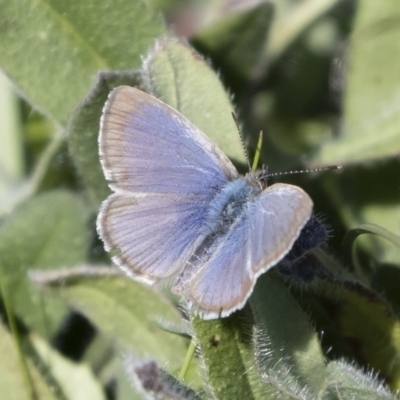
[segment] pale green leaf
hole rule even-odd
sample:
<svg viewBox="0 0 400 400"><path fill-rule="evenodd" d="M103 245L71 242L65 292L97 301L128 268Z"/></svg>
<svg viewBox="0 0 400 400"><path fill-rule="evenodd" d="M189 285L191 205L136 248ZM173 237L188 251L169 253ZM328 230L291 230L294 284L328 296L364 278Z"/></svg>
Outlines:
<svg viewBox="0 0 400 400"><path fill-rule="evenodd" d="M399 390L400 386L400 324L396 314L386 299L354 278L347 272L347 277L341 278L337 274L334 278L330 273L320 274L321 277L298 296L303 299L307 294L312 296L306 304L320 316L319 325L327 337L334 336L330 339L336 351L353 357L379 372L381 378L386 380L392 390Z"/></svg>
<svg viewBox="0 0 400 400"><path fill-rule="evenodd" d="M371 400L394 400L398 398L389 391L375 375L371 373L365 373L354 365L351 365L343 360L329 362L327 369L329 380L329 385L322 398L324 400L352 400L356 399Z"/></svg>
<svg viewBox="0 0 400 400"><path fill-rule="evenodd" d="M231 74L236 74L238 86L245 79L254 78L255 68L265 44L273 13L273 8L270 2L264 1L252 2L228 13L223 9L217 21L208 26L195 36L194 41L196 47L202 49L207 55L211 56L216 65Z"/></svg>
<svg viewBox="0 0 400 400"><path fill-rule="evenodd" d="M100 73L98 77L98 81L91 92L75 111L68 125L69 144L69 148L89 196L93 209L97 212L101 202L110 194L110 190L107 184L102 171L99 159L98 146L98 137L100 126L101 113L110 91L114 88L120 85L126 85L135 86L140 84L139 73L132 71L128 73Z"/></svg>
<svg viewBox="0 0 400 400"><path fill-rule="evenodd" d="M255 352L260 372L264 377L266 384L283 397L285 393L293 392L293 396L307 396L303 398L317 398L324 386L326 377L325 362L316 332L311 325L307 316L295 301L287 289L277 280L265 273L258 281L251 299L251 304L256 325L255 338Z"/></svg>
<svg viewBox="0 0 400 400"><path fill-rule="evenodd" d="M64 125L69 115L91 87L98 71L113 70L127 70L138 68L141 62L140 57L153 42L155 38L166 33L163 20L142 1L117 0L112 2L104 0L82 0L73 2L52 0L0 0L0 66L13 81L18 88L31 104L60 123Z"/></svg>
<svg viewBox="0 0 400 400"><path fill-rule="evenodd" d="M8 400L31 400L32 398L29 393L32 387L37 399L44 400L54 400L58 398L54 392L54 388L50 387L48 383L44 379L36 368L31 360L27 359L28 370L31 378L31 387L27 381L23 379L22 368L16 346L11 336L4 326L0 322L0 391L2 397ZM6 393L6 397L2 396Z"/></svg>
<svg viewBox="0 0 400 400"><path fill-rule="evenodd" d="M105 396L102 388L90 369L88 365L73 362L67 359L50 347L48 343L38 336L34 334L30 336L30 340L34 348L47 368L47 370L58 383L62 391L68 399L75 400L105 400Z"/></svg>
<svg viewBox="0 0 400 400"><path fill-rule="evenodd" d="M344 168L343 173L326 174L323 184L326 189L330 199L337 209L346 228L354 229L363 224L374 224L394 234L399 235L400 197L398 189L400 182L399 169L400 165L398 160L394 159L378 165L373 169L367 167L355 166ZM400 265L400 256L398 248L377 235L364 235L357 240L357 248L367 252L373 257L375 263L390 263ZM369 264L365 269L369 268L374 264Z"/></svg>
<svg viewBox="0 0 400 400"><path fill-rule="evenodd" d="M4 282L5 291L4 296L8 296L12 309L23 321L27 325L45 336L52 334L65 314L66 310L62 303L53 300L49 301L27 281L27 273L28 269L67 267L80 263L85 259L86 251L86 236L85 215L81 202L73 195L64 191L57 191L47 193L33 199L20 206L15 212L4 221L0 227L0 277Z"/></svg>
<svg viewBox="0 0 400 400"><path fill-rule="evenodd" d="M84 315L103 332L121 345L130 352L140 357L152 357L158 362L160 366L175 374L183 362L188 342L184 337L164 330L160 327L165 324L172 325L179 325L181 321L181 316L175 307L166 299L155 291L120 274L113 268L102 268L88 267L40 274L36 273L31 275L31 279L46 292L64 300L71 307Z"/></svg>
<svg viewBox="0 0 400 400"><path fill-rule="evenodd" d="M144 74L149 92L153 94L180 112L215 142L230 158L240 162L245 162L244 153L239 134L231 113L234 109L221 82L216 74L199 54L183 43L175 40L159 40L144 62Z"/></svg>
<svg viewBox="0 0 400 400"><path fill-rule="evenodd" d="M398 71L400 60L400 3L392 0L385 0L378 2L369 0L359 2L358 9L353 31L350 39L348 65L344 103L344 114L342 134L324 145L316 156L316 161L322 164L341 163L353 163L393 156L399 154L400 144L400 77Z"/></svg>

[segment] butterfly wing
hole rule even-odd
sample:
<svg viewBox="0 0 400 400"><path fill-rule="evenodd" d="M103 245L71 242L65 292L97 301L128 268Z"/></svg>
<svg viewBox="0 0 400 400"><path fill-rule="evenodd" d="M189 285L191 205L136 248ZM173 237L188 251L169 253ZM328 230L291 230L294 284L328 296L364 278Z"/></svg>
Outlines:
<svg viewBox="0 0 400 400"><path fill-rule="evenodd" d="M192 305L206 319L226 316L243 306L252 292L258 276L279 262L290 250L311 215L313 204L308 195L301 189L295 186L284 184L276 184L267 188L253 202L249 203L244 216L239 222L233 225L228 234L223 237L213 255L194 279L188 290L188 296Z"/></svg>
<svg viewBox="0 0 400 400"><path fill-rule="evenodd" d="M171 276L181 268L187 253L191 252L193 247L197 245L199 238L198 229L202 226L205 213L203 211L208 204L196 198L196 202L191 202L186 199L171 195L152 194L148 196L132 196L118 193L110 196L102 205L98 219L98 230L107 251L117 250L120 252L112 257L113 262L119 266L129 275L137 280L150 284Z"/></svg>
<svg viewBox="0 0 400 400"><path fill-rule="evenodd" d="M175 193L181 196L187 194L208 194L212 188L218 187L238 176L236 169L227 157L197 128L178 112L159 100L137 89L122 85L112 91L104 108L99 137L99 152L104 173L114 192L149 193Z"/></svg>
<svg viewBox="0 0 400 400"><path fill-rule="evenodd" d="M210 202L217 190L229 180L237 177L237 171L226 156L199 130L180 114L162 102L147 94L136 89L122 86L112 91L104 108L99 139L100 156L104 173L114 193L102 205L97 222L98 231L107 251L117 250L112 260L137 280L152 283L172 275L182 266L183 261L201 239L199 235Z"/></svg>

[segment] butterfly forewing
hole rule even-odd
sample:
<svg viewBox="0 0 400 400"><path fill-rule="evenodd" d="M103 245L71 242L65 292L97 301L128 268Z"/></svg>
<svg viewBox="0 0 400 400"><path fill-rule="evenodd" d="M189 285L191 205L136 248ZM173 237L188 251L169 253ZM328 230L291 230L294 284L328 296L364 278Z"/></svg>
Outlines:
<svg viewBox="0 0 400 400"><path fill-rule="evenodd" d="M114 191L127 191L133 193L174 193L181 195L203 193L209 194L227 181L236 178L238 173L227 157L198 129L179 113L154 97L134 88L123 86L112 91L104 108L99 139L100 157L105 175Z"/></svg>

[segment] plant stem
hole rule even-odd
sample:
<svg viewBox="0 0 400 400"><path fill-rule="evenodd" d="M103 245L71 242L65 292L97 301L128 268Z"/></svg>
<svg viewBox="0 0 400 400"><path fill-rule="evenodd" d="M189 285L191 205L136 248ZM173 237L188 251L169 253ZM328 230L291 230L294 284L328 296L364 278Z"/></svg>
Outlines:
<svg viewBox="0 0 400 400"><path fill-rule="evenodd" d="M184 381L188 370L196 348L196 340L192 337L191 341L186 354L184 362L179 373L178 377L180 381Z"/></svg>

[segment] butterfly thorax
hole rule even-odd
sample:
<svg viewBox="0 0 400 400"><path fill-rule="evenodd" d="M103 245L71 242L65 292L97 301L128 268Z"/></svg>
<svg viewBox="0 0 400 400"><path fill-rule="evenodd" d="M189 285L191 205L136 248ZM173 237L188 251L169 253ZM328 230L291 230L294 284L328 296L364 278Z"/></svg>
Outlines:
<svg viewBox="0 0 400 400"><path fill-rule="evenodd" d="M213 233L220 235L225 234L233 224L243 216L245 210L256 196L258 196L262 190L262 188L258 182L255 173L249 173L244 176L240 176L239 178L227 183L215 196L211 202L206 220L206 224L204 228L204 233L206 236Z"/></svg>

